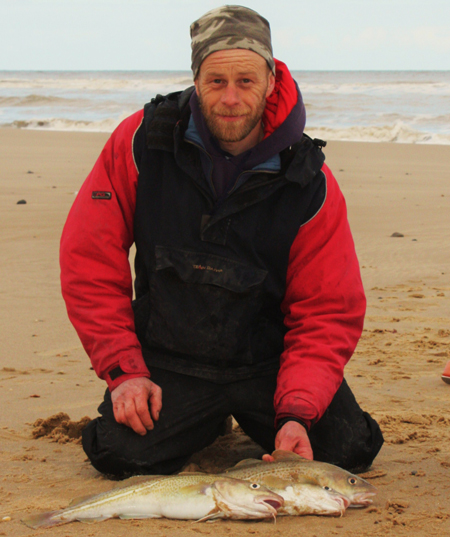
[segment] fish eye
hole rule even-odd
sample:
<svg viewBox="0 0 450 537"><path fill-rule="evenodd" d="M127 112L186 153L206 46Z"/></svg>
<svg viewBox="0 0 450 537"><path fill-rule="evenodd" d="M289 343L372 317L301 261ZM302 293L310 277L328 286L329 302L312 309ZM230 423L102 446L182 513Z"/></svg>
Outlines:
<svg viewBox="0 0 450 537"><path fill-rule="evenodd" d="M357 478L353 477L349 477L348 479L348 483L352 485L355 485L357 482Z"/></svg>
<svg viewBox="0 0 450 537"><path fill-rule="evenodd" d="M332 490L331 487L327 486L324 486L323 489L327 491L331 491Z"/></svg>
<svg viewBox="0 0 450 537"><path fill-rule="evenodd" d="M253 489L255 489L255 490L260 488L260 485L256 483L253 483L249 486Z"/></svg>

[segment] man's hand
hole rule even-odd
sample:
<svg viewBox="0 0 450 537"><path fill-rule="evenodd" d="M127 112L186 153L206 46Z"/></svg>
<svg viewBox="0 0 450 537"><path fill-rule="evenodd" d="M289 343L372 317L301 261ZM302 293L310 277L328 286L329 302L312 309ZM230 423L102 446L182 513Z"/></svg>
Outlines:
<svg viewBox="0 0 450 537"><path fill-rule="evenodd" d="M306 429L299 423L294 421L288 421L278 432L275 441L275 449L290 451L295 453L309 460L313 460L313 453ZM273 462L274 458L270 455L267 454L262 457L267 462Z"/></svg>
<svg viewBox="0 0 450 537"><path fill-rule="evenodd" d="M154 429L154 421L157 421L162 407L162 391L160 387L145 377L140 377L127 380L122 383L112 391L111 396L115 418L118 423L126 425L133 429L137 434L144 435L150 430Z"/></svg>

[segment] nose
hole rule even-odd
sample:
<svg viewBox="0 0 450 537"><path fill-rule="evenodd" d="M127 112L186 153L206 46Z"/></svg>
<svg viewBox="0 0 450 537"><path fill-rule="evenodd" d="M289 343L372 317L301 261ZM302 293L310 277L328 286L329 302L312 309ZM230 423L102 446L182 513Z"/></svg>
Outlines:
<svg viewBox="0 0 450 537"><path fill-rule="evenodd" d="M221 102L226 106L232 107L238 105L240 101L238 89L234 84L229 83L223 91L221 98Z"/></svg>

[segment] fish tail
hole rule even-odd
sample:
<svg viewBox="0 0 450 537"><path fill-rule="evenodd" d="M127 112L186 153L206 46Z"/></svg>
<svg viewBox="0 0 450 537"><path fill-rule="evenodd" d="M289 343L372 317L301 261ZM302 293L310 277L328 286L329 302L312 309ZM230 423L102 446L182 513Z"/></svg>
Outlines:
<svg viewBox="0 0 450 537"><path fill-rule="evenodd" d="M27 526L33 529L46 528L62 524L70 521L71 520L66 520L56 515L60 515L64 510L57 510L43 513L29 516L21 520Z"/></svg>

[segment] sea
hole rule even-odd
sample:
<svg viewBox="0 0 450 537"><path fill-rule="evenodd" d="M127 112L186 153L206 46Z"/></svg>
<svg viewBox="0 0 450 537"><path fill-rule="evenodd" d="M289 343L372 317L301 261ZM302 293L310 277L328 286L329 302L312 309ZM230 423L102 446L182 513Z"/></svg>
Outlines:
<svg viewBox="0 0 450 537"><path fill-rule="evenodd" d="M307 110L306 131L310 136L330 140L434 144L450 144L450 71L292 71L292 75L299 84ZM39 129L65 131L111 132L126 117L139 109L154 96L184 89L192 84L191 71L0 71L0 125L24 129Z"/></svg>

